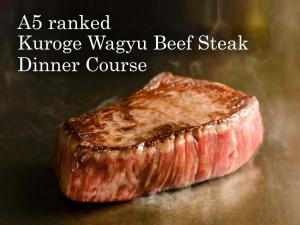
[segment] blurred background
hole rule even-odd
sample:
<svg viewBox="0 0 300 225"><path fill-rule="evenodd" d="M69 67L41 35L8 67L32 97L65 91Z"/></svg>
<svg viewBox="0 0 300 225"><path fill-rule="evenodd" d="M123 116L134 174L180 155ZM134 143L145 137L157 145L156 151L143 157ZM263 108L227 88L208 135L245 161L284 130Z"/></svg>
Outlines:
<svg viewBox="0 0 300 225"><path fill-rule="evenodd" d="M0 0L0 150L1 154L0 161L0 224L177 224L291 224L300 224L300 149L299 145L300 133L300 2L296 0L226 0L132 1L104 1L88 0L84 1L32 0ZM221 82L256 96L260 102L265 128L265 137L263 146L254 159L240 170L232 175L181 190L168 192L123 203L111 204L83 204L71 202L60 193L52 167L52 155L59 124L70 117L91 110L97 106L122 99L140 88L152 77L162 71L170 71L176 74L195 78ZM82 71L75 74L67 73L17 73L16 59L20 53L16 51L16 27L23 15L42 14L44 18L72 18L80 14L91 19L103 18L105 14L111 14L112 30L107 34L113 39L129 38L134 39L146 39L154 34L165 34L170 38L179 39L190 34L209 34L221 39L228 39L240 34L249 39L250 50L246 52L178 52L174 51L162 52L135 52L128 56L111 54L95 55L104 60L112 59L146 61L149 69L144 73L89 73ZM69 37L81 39L87 32L48 32L44 30L34 33L35 37L65 39ZM61 60L62 55L46 52L33 52L42 60ZM83 50L69 57L84 61L93 54L87 50Z"/></svg>

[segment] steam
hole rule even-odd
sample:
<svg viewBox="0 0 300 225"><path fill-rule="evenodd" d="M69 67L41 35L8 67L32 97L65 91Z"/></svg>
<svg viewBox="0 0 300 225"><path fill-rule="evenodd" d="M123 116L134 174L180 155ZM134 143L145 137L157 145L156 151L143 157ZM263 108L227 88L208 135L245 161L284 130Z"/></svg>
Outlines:
<svg viewBox="0 0 300 225"><path fill-rule="evenodd" d="M270 45L263 45L244 54L224 54L187 57L183 55L175 57L160 55L153 64L158 71L165 70L165 64L171 65L169 70L182 75L188 74L195 78L204 79L221 82L256 96L259 100L265 127L265 139L262 151L258 153L254 163L248 164L238 172L224 178L203 183L199 185L174 192L168 192L151 196L120 204L101 205L90 210L81 210L74 213L67 212L62 217L75 224L107 224L120 223L121 218L124 224L153 224L153 220L160 224L183 223L187 224L206 223L212 224L212 218L221 221L220 212L231 218L233 210L237 214L244 204L258 196L257 189L264 184L264 174L271 186L268 191L288 192L289 196L281 195L282 199L287 199L285 209L298 210L295 214L290 213L291 217L297 215L299 208L299 196L291 186L299 184L299 170L286 172L290 161L285 159L289 157L300 157L296 150L299 146L300 96L300 9L300 1L293 1L278 0L269 2L269 35L265 37ZM14 57L8 45L1 45L3 53L0 62L1 68L6 68L0 76L0 113L3 124L0 133L0 141L4 147L8 144L23 143L29 148L34 147L41 150L40 155L23 158L21 162L34 159L39 160L46 155L49 164L52 154L53 138L56 134L57 126L65 119L93 108L98 104L100 108L120 100L119 95L111 96L96 95L104 90L95 89L93 97L85 95L86 89L90 88L89 83L98 80L86 74L84 82L74 75L36 74L20 74L13 72L15 67L10 60ZM204 21L208 27L212 27L211 34L230 29L222 13L222 2L218 0L217 18L214 22ZM279 176L289 180L285 189L281 189L285 183L277 180ZM20 151L24 156L23 147L14 148L14 157ZM273 161L277 159L281 161L281 165L268 161L271 153ZM200 4L200 1L189 0L189 4ZM277 211L283 209L277 204ZM10 152L10 147L2 150ZM275 215L269 215L269 219Z"/></svg>
<svg viewBox="0 0 300 225"><path fill-rule="evenodd" d="M263 41L260 38L252 40L256 45L248 53L244 54L239 53L235 54L219 54L200 56L188 64L191 75L196 78L207 79L224 83L246 92L257 97L260 103L266 130L266 135L265 142L270 144L275 142L285 149L289 148L291 141L295 141L297 137L297 133L299 117L298 113L300 105L300 81L299 77L300 65L300 9L298 1L289 1L288 5L285 1L281 0L275 1L269 1L265 0L264 2L269 10L265 16L257 16L257 20L265 18L266 21L256 21L258 25L268 23L269 29L260 34L257 30L257 35L262 35ZM213 24L211 34L223 34L230 31L230 24L223 16L225 8L221 1L216 1L216 19ZM176 64L175 71L184 71L186 62L184 58L180 64ZM242 4L252 5L251 1ZM261 5L255 2L256 7Z"/></svg>
<svg viewBox="0 0 300 225"><path fill-rule="evenodd" d="M262 172L258 166L250 162L247 166L236 173L232 175L228 176L224 179L214 180L203 184L198 187L187 188L172 193L168 192L163 193L135 200L138 204L142 204L146 203L145 207L149 207L151 205L162 210L169 210L173 211L188 207L196 207L200 204L209 207L213 207L210 203L218 202L218 204L222 204L228 208L233 208L238 206L242 200L243 202L247 196L255 192L254 186L258 183L261 178ZM240 189L238 193L236 192L237 188ZM214 185L210 184L214 183Z"/></svg>
<svg viewBox="0 0 300 225"><path fill-rule="evenodd" d="M101 102L96 108L97 109L99 109L110 105L117 102L121 101L122 97L121 99L120 97L116 95L117 96L113 96Z"/></svg>
<svg viewBox="0 0 300 225"><path fill-rule="evenodd" d="M222 0L217 0L216 3L216 17L217 15L216 21L212 29L211 34L213 36L218 33L222 33L224 35L225 33L229 34L231 30L229 25L226 23L223 15L222 6Z"/></svg>
<svg viewBox="0 0 300 225"><path fill-rule="evenodd" d="M167 60L175 74L186 74L187 70L194 78L207 79L222 82L256 96L259 100L265 127L265 139L263 147L264 154L259 153L254 163L248 164L238 172L224 178L207 182L197 186L173 192L167 192L135 200L129 203L108 206L92 211L81 220L87 224L119 222L121 217L124 224L153 224L175 224L182 223L186 224L207 223L211 224L215 222L223 223L220 213L223 217L245 219L245 208L249 208L249 200L267 198L272 202L272 195L264 192L263 188L266 174L270 194L283 187L278 181L278 175L274 171L281 172L281 176L287 176L282 172L286 171L288 161L283 162L278 169L278 164L269 162L268 154L272 154L272 160L278 159L283 160L282 156L290 156L294 153L297 140L299 135L300 81L299 77L300 65L298 61L300 57L299 44L300 37L299 8L299 2L295 1L289 4L282 0L270 2L270 33L268 37L269 46L261 46L245 54L230 54L208 55L196 57L191 60L183 56ZM213 33L223 27L222 16L219 16L212 32ZM297 199L288 202L287 208L299 209ZM297 182L297 176L289 175L289 182L293 184ZM248 210L263 210L263 207L255 206ZM277 218L281 215L271 215L267 213L268 218ZM79 216L73 220L75 224ZM283 200L286 195L282 195ZM119 218L114 218L117 214Z"/></svg>

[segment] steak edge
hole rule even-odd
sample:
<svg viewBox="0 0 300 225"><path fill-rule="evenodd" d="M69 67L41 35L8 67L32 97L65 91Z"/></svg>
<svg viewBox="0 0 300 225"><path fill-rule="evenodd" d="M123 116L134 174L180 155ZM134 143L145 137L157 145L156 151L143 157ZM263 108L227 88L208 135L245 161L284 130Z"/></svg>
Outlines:
<svg viewBox="0 0 300 225"><path fill-rule="evenodd" d="M144 88L121 102L68 120L60 128L54 156L54 166L60 188L64 194L72 200L84 202L102 202L123 201L171 189L184 187L217 177L223 176L235 171L248 161L258 148L263 139L263 127L257 99L218 83L176 76L169 73L161 73L150 81Z"/></svg>

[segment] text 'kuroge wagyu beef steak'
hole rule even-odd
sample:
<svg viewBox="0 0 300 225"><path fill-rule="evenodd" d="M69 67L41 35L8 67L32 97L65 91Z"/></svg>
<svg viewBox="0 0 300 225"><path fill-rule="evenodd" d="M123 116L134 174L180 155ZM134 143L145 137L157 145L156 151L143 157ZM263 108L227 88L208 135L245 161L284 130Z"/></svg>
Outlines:
<svg viewBox="0 0 300 225"><path fill-rule="evenodd" d="M61 126L55 153L54 164L60 187L64 194L75 201L90 202L105 202L129 200L141 196L176 188L180 188L234 172L249 160L262 142L263 136L263 127L257 99L219 83L174 76L170 73L162 73L154 78L142 89L121 102L97 110L93 112L69 119Z"/></svg>

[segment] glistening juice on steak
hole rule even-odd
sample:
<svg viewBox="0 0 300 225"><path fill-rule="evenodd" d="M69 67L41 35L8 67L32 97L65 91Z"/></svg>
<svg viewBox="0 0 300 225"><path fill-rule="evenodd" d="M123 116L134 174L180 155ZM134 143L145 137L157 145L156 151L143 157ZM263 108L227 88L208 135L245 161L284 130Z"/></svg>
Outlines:
<svg viewBox="0 0 300 225"><path fill-rule="evenodd" d="M152 79L144 88L118 103L70 119L63 124L60 129L54 157L54 166L61 190L67 196L75 201L90 202L100 202L123 201L171 189L185 187L209 179L226 175L235 171L248 161L258 148L263 139L263 126L258 102L256 98L222 84L208 81L175 76L170 73L161 73Z"/></svg>

